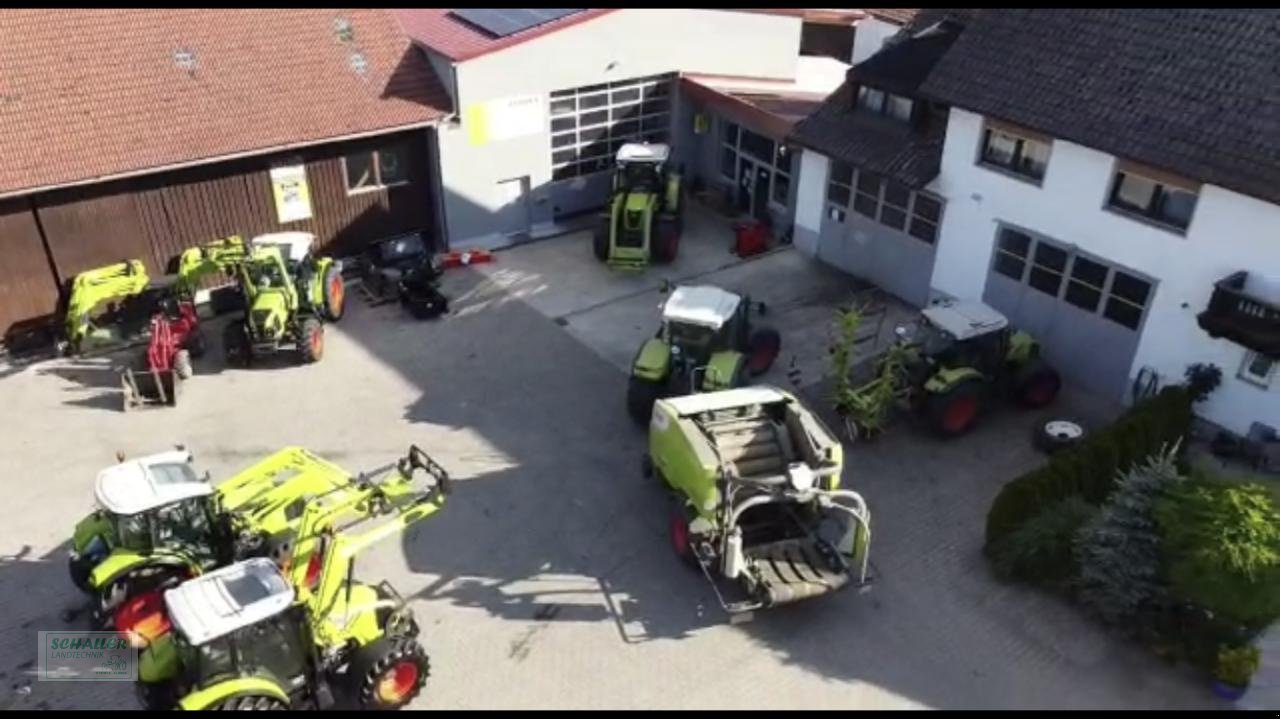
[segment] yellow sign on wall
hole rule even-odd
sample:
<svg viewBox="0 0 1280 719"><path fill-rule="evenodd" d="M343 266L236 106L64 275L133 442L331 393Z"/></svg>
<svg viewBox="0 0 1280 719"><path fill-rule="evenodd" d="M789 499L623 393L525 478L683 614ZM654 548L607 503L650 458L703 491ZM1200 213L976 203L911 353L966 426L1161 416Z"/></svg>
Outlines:
<svg viewBox="0 0 1280 719"><path fill-rule="evenodd" d="M312 211L304 164L275 167L270 170L274 198L279 222L286 223L312 218Z"/></svg>
<svg viewBox="0 0 1280 719"><path fill-rule="evenodd" d="M492 142L536 134L547 130L546 104L543 97L535 95L502 98L471 104L464 108L462 122L467 131L471 146L482 146Z"/></svg>
<svg viewBox="0 0 1280 719"><path fill-rule="evenodd" d="M694 130L695 134L706 134L710 128L710 117L705 113L698 113L694 115Z"/></svg>

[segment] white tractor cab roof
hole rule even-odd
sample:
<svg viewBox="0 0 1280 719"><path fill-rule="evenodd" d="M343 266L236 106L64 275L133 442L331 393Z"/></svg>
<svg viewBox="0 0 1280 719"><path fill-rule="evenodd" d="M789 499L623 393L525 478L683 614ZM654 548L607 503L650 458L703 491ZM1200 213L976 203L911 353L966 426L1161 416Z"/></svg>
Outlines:
<svg viewBox="0 0 1280 719"><path fill-rule="evenodd" d="M765 385L756 385L727 390L662 399L658 401L672 407L680 417L739 407L760 404L771 404L790 400L791 396L776 387Z"/></svg>
<svg viewBox="0 0 1280 719"><path fill-rule="evenodd" d="M211 495L214 490L210 483L198 477L191 465L192 453L183 450L160 453L116 464L100 471L95 481L95 499L102 508L116 515L133 515L187 499Z"/></svg>
<svg viewBox="0 0 1280 719"><path fill-rule="evenodd" d="M717 330L731 320L742 298L738 295L710 285L678 286L664 304L663 313L663 320L698 325Z"/></svg>
<svg viewBox="0 0 1280 719"><path fill-rule="evenodd" d="M958 341L962 341L1003 329L1009 324L1007 318L998 311L982 302L970 300L950 300L922 309L923 316L935 326L949 333Z"/></svg>
<svg viewBox="0 0 1280 719"><path fill-rule="evenodd" d="M271 558L260 557L241 561L187 581L165 593L164 598L170 621L192 645L198 646L275 615L287 609L295 599L294 589Z"/></svg>
<svg viewBox="0 0 1280 719"><path fill-rule="evenodd" d="M300 231L286 231L259 235L253 238L250 243L253 248L266 247L278 247L284 259L291 261L300 261L306 258L315 243L316 237L312 233Z"/></svg>
<svg viewBox="0 0 1280 719"><path fill-rule="evenodd" d="M665 163L668 159L670 154L670 148L667 144L627 143L618 150L615 161L619 164L631 162Z"/></svg>

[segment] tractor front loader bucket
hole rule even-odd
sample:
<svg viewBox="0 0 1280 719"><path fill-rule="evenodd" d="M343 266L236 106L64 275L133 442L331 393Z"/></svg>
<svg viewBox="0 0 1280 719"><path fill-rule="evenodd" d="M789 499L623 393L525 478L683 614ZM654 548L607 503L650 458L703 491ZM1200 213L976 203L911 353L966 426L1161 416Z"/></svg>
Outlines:
<svg viewBox="0 0 1280 719"><path fill-rule="evenodd" d="M121 381L124 394L123 409L127 411L145 406L176 406L182 381L174 370L136 370L126 367L121 372Z"/></svg>

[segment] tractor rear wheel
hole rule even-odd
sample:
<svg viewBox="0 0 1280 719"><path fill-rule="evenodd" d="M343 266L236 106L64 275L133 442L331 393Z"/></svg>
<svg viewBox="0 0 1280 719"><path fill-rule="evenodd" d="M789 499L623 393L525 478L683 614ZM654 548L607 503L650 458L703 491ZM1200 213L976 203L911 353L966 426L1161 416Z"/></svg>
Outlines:
<svg viewBox="0 0 1280 719"><path fill-rule="evenodd" d="M231 322L225 327L223 335L224 352L228 365L239 367L247 367L251 360L251 347L243 319Z"/></svg>
<svg viewBox="0 0 1280 719"><path fill-rule="evenodd" d="M354 697L362 710L391 710L398 709L408 704L419 695L429 675L429 661L424 649L417 641L404 638L392 639L383 637L359 649L351 663L350 676Z"/></svg>
<svg viewBox="0 0 1280 719"><path fill-rule="evenodd" d="M955 437L967 431L975 424L981 408L983 391L978 380L966 380L943 392L930 395L927 408L930 423L936 432L945 437Z"/></svg>
<svg viewBox="0 0 1280 719"><path fill-rule="evenodd" d="M185 567L171 566L155 566L141 569L114 580L95 593L91 622L98 627L110 628L114 624L115 612L128 601L144 593L172 587L192 576L192 572Z"/></svg>
<svg viewBox="0 0 1280 719"><path fill-rule="evenodd" d="M678 247L682 229L680 219L676 217L658 217L654 223L653 232L653 237L651 253L656 264L667 264L675 260L678 253Z"/></svg>
<svg viewBox="0 0 1280 719"><path fill-rule="evenodd" d="M303 363L308 364L318 362L323 357L324 347L324 329L319 319L309 317L302 320L298 332L298 338L297 342L300 355Z"/></svg>
<svg viewBox="0 0 1280 719"><path fill-rule="evenodd" d="M781 337L779 332L771 328L760 328L752 333L747 344L747 371L749 376L756 377L766 372L773 364L780 351L781 345Z"/></svg>
<svg viewBox="0 0 1280 719"><path fill-rule="evenodd" d="M597 225L594 231L592 243L595 256L599 261L604 262L608 260L610 252L610 236L612 228L612 222L611 218L603 218Z"/></svg>
<svg viewBox="0 0 1280 719"><path fill-rule="evenodd" d="M1056 397L1061 388L1061 379L1058 373L1044 362L1037 359L1032 361L1018 371L1015 380L1015 394L1017 401L1025 407L1035 409L1044 407L1051 403Z"/></svg>
<svg viewBox="0 0 1280 719"><path fill-rule="evenodd" d="M173 370L177 377L183 380L191 378L194 373L190 351L186 349L180 349L175 354L173 362Z"/></svg>
<svg viewBox="0 0 1280 719"><path fill-rule="evenodd" d="M288 706L277 698L265 695L244 694L231 697L208 707L211 710L256 711L273 710L280 711L289 710Z"/></svg>
<svg viewBox="0 0 1280 719"><path fill-rule="evenodd" d="M86 557L77 557L69 559L69 571L73 584L79 589L87 593L93 591L89 583L92 567Z"/></svg>
<svg viewBox="0 0 1280 719"><path fill-rule="evenodd" d="M342 317L345 310L345 284L341 273L336 266L330 265L327 269L323 278L322 292L325 320L337 323Z"/></svg>
<svg viewBox="0 0 1280 719"><path fill-rule="evenodd" d="M661 387L659 383L633 376L629 380L627 395L627 408L630 415L637 424L644 425L650 421L654 404L659 396Z"/></svg>

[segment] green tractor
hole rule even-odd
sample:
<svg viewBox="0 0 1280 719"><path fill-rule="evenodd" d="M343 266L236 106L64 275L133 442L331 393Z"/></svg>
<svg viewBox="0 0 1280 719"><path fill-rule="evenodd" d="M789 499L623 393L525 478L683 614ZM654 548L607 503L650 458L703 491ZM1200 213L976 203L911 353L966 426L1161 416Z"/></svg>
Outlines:
<svg viewBox="0 0 1280 719"><path fill-rule="evenodd" d="M95 485L95 500L99 508L75 525L68 567L73 583L92 598L91 613L95 626L110 627L115 612L134 596L168 586L244 557L267 556L283 562L291 555L291 541L307 499L342 489L351 483L348 472L300 447L288 447L268 457L213 488L207 474L198 478L190 451L177 450L117 463L99 473Z"/></svg>
<svg viewBox="0 0 1280 719"><path fill-rule="evenodd" d="M148 709L289 709L333 707L339 691L357 708L385 710L403 707L421 692L429 673L428 657L418 639L418 623L398 593L386 581L374 586L354 580L355 555L374 544L398 534L441 509L451 489L448 473L415 446L386 480L367 477L356 483L359 490L312 499L306 506L299 528L296 561L287 570L262 558L244 560L169 589L158 602L154 594L136 604L132 619L118 622L132 627L147 623L139 665L139 696ZM428 488L423 488L414 479L421 471L433 479Z"/></svg>
<svg viewBox="0 0 1280 719"><path fill-rule="evenodd" d="M189 304L190 300L181 282L171 277L151 279L142 261L134 259L81 272L70 281L66 292L59 349L62 354L79 355L115 349L148 341L152 318L169 304Z"/></svg>
<svg viewBox="0 0 1280 719"><path fill-rule="evenodd" d="M677 556L706 575L724 609L733 616L831 593L849 587L867 588L871 516L860 494L840 487L843 458L842 443L790 393L768 386L755 386L658 400L652 414L645 471L657 477L674 498L668 537Z"/></svg>
<svg viewBox="0 0 1280 719"><path fill-rule="evenodd" d="M283 232L257 236L246 245L241 237L235 236L185 251L178 260L179 274L188 285L195 286L204 276L217 272L228 272L234 274L244 296L245 312L242 320L227 325L224 334L224 347L229 363L247 367L255 357L275 353L284 348L293 347L304 364L322 359L324 347L324 321L337 322L344 313L345 288L341 263L333 258L316 256L312 252L315 236L305 232Z"/></svg>
<svg viewBox="0 0 1280 719"><path fill-rule="evenodd" d="M1043 408L1055 399L1062 385L1060 375L1041 358L1039 343L1026 332L1013 329L1005 316L982 302L949 300L926 307L912 323L895 327L897 341L874 365L874 376L837 399L837 406L846 419L851 437L865 437L882 427L889 412L899 406L921 417L932 430L944 437L959 436L973 427L983 410L997 397L1009 398L1028 408Z"/></svg>
<svg viewBox="0 0 1280 719"><path fill-rule="evenodd" d="M639 425L647 424L655 400L665 395L725 389L741 386L747 379L765 373L773 363L781 349L781 335L771 328L752 329L750 313L765 314L766 305L713 286L678 286L663 305L661 326L654 337L645 341L633 361L627 395L628 412Z"/></svg>
<svg viewBox="0 0 1280 719"><path fill-rule="evenodd" d="M660 263L669 263L675 259L683 226L682 179L680 174L668 167L670 148L666 144L627 143L618 150L610 197L593 238L593 248L596 258L616 269L639 271L644 270L651 258Z"/></svg>

